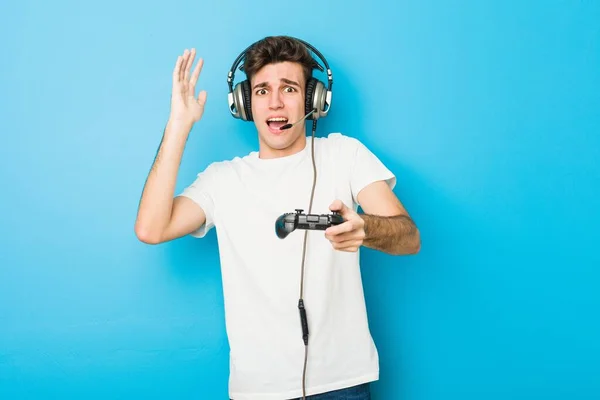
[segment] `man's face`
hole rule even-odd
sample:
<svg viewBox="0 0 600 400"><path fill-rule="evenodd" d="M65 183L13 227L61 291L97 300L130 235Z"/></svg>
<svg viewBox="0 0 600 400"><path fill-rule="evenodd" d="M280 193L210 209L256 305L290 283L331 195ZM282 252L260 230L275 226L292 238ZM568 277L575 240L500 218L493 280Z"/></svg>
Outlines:
<svg viewBox="0 0 600 400"><path fill-rule="evenodd" d="M259 134L260 158L271 158L291 155L303 149L305 145L305 120L289 129L283 130L278 129L288 123L294 123L304 117L305 103L305 80L301 65L297 63L286 62L267 65L258 71L251 80L251 105L253 118Z"/></svg>

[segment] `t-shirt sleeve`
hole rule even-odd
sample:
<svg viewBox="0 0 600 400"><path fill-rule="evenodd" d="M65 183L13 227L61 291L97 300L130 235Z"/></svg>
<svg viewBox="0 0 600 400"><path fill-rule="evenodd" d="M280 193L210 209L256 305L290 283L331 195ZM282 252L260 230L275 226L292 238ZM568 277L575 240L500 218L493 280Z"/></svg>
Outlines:
<svg viewBox="0 0 600 400"><path fill-rule="evenodd" d="M190 199L200 206L206 215L206 220L204 224L196 230L190 233L191 236L199 238L203 238L214 226L214 217L215 211L214 207L215 201L214 202L216 186L215 182L218 182L217 175L217 168L215 164L211 164L203 171L199 173L194 181L181 192L178 196L186 197Z"/></svg>
<svg viewBox="0 0 600 400"><path fill-rule="evenodd" d="M357 139L353 138L349 138L353 148L353 154L350 165L350 183L353 199L359 205L357 198L360 191L371 183L378 181L385 181L392 190L395 186L396 182L396 177L383 163L380 159L361 142Z"/></svg>

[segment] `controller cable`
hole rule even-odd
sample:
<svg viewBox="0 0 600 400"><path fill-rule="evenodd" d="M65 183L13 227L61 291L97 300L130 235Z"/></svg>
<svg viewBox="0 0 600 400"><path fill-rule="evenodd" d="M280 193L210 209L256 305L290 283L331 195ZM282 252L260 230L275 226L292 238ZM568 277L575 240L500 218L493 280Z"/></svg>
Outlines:
<svg viewBox="0 0 600 400"><path fill-rule="evenodd" d="M309 337L307 318L303 300L304 280L304 269L306 250L306 246L308 230L305 230L303 248L301 269L300 290L300 296L298 306L300 312L300 316L303 335L303 340L305 347L305 353L302 380L302 400L306 400L306 391L305 386L308 349L308 335ZM309 206L308 210L308 214L311 214L317 175L314 152L314 142L317 120L313 120L311 140L311 152L313 168L313 181Z"/></svg>

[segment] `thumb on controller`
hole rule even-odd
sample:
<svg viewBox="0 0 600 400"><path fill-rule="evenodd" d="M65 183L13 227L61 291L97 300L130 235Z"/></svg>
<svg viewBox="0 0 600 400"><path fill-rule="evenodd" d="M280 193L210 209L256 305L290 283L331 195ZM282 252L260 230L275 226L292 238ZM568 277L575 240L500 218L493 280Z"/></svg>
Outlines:
<svg viewBox="0 0 600 400"><path fill-rule="evenodd" d="M330 207L329 207L331 211L336 211L343 216L349 209L348 208L341 200L337 199L331 203Z"/></svg>

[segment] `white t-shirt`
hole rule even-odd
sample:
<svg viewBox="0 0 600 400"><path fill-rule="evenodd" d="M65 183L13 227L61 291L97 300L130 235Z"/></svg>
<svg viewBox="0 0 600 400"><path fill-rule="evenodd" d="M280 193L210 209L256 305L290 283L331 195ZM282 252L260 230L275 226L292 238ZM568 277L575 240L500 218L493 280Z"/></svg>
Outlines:
<svg viewBox="0 0 600 400"><path fill-rule="evenodd" d="M302 376L305 351L298 307L304 230L297 230L280 240L275 233L275 221L280 215L300 209L308 213L313 177L311 136L307 136L304 150L289 156L271 159L259 159L257 151L231 160L211 163L181 194L195 201L206 213L206 223L192 236L203 237L212 227L216 228L222 275L226 327L230 348L229 396L235 400L278 400L302 397ZM315 394L377 380L379 376L378 353L369 330L359 264L359 252L336 251L321 231L308 231L305 265L304 298L309 330L306 395ZM358 210L357 194L370 183L384 179L393 188L397 179L370 150L356 139L334 132L326 138L314 137L317 175L312 214L328 214L330 203L339 198L349 207Z"/></svg>

